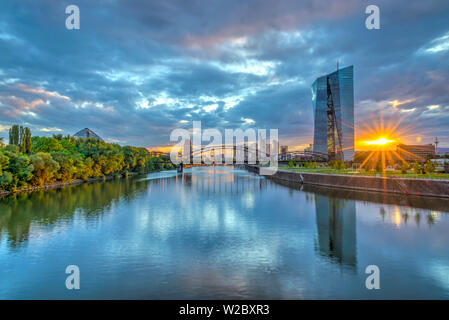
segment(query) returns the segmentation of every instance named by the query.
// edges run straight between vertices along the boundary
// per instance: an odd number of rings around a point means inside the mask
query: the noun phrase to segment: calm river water
[[[22,194],[0,200],[0,299],[95,298],[203,299],[248,298],[293,299],[309,298],[331,299],[426,298],[449,298],[449,201],[435,198],[411,198],[362,192],[352,192],[279,183],[237,169],[221,167],[186,169],[182,176],[171,171],[152,174],[145,177],[87,184],[62,189]],[[368,290],[365,286],[367,265],[377,265],[380,270],[380,290]],[[67,265],[77,265],[80,270],[80,290],[68,290],[65,285]]]

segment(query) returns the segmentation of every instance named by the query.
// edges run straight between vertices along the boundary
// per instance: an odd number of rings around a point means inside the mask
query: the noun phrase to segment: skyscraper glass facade
[[[317,78],[312,85],[312,96],[314,119],[314,140],[313,151],[328,154],[330,160],[337,160],[352,161],[354,157],[354,101],[353,78],[353,66],[349,66],[324,76]]]

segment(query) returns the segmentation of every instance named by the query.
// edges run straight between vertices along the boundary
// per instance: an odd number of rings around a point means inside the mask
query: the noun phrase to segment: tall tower
[[[328,155],[329,160],[335,160],[352,161],[354,156],[354,102],[353,79],[353,65],[342,69],[339,69],[334,72],[316,79],[312,86],[312,98],[314,117],[314,140],[313,151],[322,153]]]

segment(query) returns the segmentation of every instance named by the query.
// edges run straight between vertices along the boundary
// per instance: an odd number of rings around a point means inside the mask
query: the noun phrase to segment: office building
[[[338,69],[334,72],[316,79],[312,86],[312,96],[314,119],[314,130],[313,151],[328,155],[329,160],[337,160],[352,161],[354,156],[354,100],[353,77],[353,65],[342,69]]]

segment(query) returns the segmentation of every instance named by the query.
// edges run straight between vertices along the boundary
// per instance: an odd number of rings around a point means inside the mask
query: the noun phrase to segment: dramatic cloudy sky
[[[316,77],[334,71],[338,59],[341,66],[354,65],[356,134],[360,140],[370,129],[379,126],[382,118],[388,126],[401,122],[396,130],[401,132],[403,141],[429,143],[438,135],[442,146],[449,146],[449,1],[395,0],[302,1],[298,0],[177,0],[140,1],[134,0],[65,1],[45,0],[36,1],[0,0],[0,136],[7,138],[7,129],[14,123],[30,126],[34,135],[72,134],[84,127],[89,127],[108,141],[150,147],[169,145],[169,133],[175,128],[190,128],[193,120],[201,120],[204,128],[278,128],[281,144],[301,148],[312,141],[313,121],[310,86]],[[79,5],[81,13],[81,29],[70,31],[65,28],[65,7],[71,4]],[[371,3],[380,7],[381,30],[366,30],[365,25],[365,7]]]

